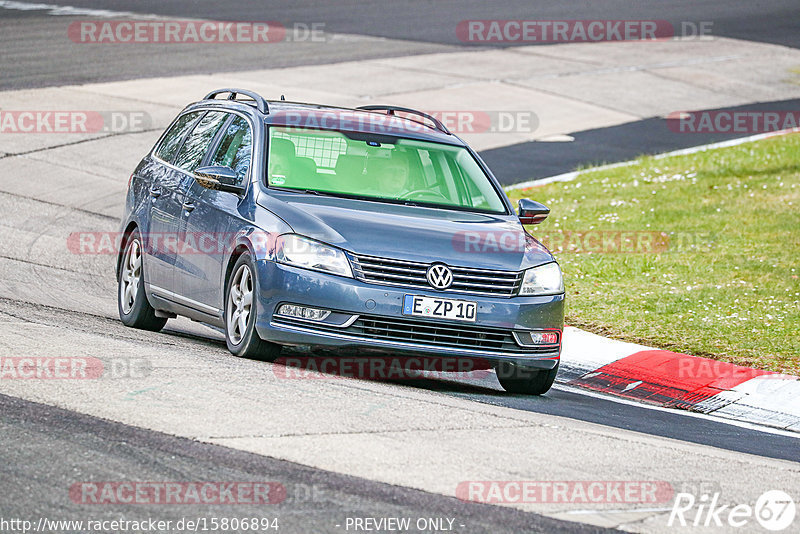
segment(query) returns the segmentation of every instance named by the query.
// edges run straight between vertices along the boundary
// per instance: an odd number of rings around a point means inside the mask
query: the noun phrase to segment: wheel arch
[[[253,227],[249,228],[240,230],[234,237],[230,253],[225,263],[225,268],[221,271],[222,278],[221,282],[224,298],[228,289],[227,284],[234,266],[239,257],[245,252],[249,253],[254,262],[264,259],[268,259],[273,258],[276,234]],[[256,282],[259,283],[258,278],[256,275]]]
[[[116,265],[116,274],[117,280],[119,280],[122,257],[124,253],[129,237],[133,232],[138,230],[138,224],[134,220],[130,221],[121,234],[121,238],[119,242],[119,249],[117,254]]]
[[[252,258],[253,252],[251,247],[248,243],[240,242],[234,248],[227,262],[223,277],[223,298],[227,299],[228,284],[234,267],[241,255],[248,252]]]

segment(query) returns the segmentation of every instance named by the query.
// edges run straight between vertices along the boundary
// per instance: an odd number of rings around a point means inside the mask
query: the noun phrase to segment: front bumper
[[[517,361],[531,367],[551,369],[559,362],[564,315],[564,295],[502,298],[453,293],[442,294],[436,291],[370,284],[354,279],[310,271],[269,261],[257,261],[258,300],[257,332],[262,339],[284,345],[309,346],[352,351],[476,358],[494,361]],[[469,300],[477,302],[477,320],[475,324],[407,316],[402,315],[403,297],[408,294]],[[288,303],[333,310],[332,319],[335,324],[327,325],[299,320],[288,320],[274,315],[277,305]],[[528,348],[519,345],[519,334],[535,330],[559,331],[559,345]],[[404,339],[376,334],[403,331]],[[470,342],[452,342],[459,335],[469,335]],[[450,340],[447,347],[442,345],[441,339]],[[429,333],[411,335],[411,331]],[[485,335],[487,341],[477,340]]]

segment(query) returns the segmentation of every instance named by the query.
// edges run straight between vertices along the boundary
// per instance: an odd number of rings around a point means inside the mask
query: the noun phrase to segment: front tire
[[[225,312],[225,327],[226,343],[230,352],[237,356],[265,361],[274,361],[280,355],[281,346],[264,341],[258,335],[255,328],[256,319],[258,314],[258,303],[254,265],[249,253],[242,253],[234,265],[226,285]]]
[[[540,369],[534,369],[522,367],[509,363],[503,362],[497,367],[496,371],[498,379],[502,387],[509,393],[535,395],[542,395],[550,390],[558,372],[559,367],[558,363],[552,370]]]
[[[134,231],[124,242],[124,251],[120,265],[118,280],[118,310],[120,319],[126,326],[151,331],[160,331],[167,322],[167,318],[156,317],[154,309],[147,299],[144,288],[145,280],[144,276],[142,246],[141,238],[138,231]]]

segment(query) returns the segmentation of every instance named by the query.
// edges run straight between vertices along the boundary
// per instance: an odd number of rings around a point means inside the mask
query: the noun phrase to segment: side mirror
[[[541,203],[528,199],[519,199],[518,208],[518,213],[520,221],[523,225],[538,224],[544,221],[548,216],[550,212],[550,209]]]
[[[231,168],[223,166],[205,166],[195,170],[194,176],[198,184],[206,188],[216,190],[238,194],[243,194],[246,189],[236,172]]]

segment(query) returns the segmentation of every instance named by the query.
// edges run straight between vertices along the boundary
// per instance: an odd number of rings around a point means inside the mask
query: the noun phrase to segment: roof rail
[[[236,96],[239,94],[244,95],[252,99],[255,103],[255,107],[261,112],[265,114],[269,114],[269,107],[266,100],[262,96],[252,91],[242,89],[230,88],[226,88],[220,89],[211,92],[204,97],[204,100],[214,100],[216,96],[220,94],[229,93],[227,100],[237,100]]]
[[[368,106],[362,106],[355,108],[359,110],[370,111],[386,111],[388,115],[395,115],[396,111],[418,115],[430,121],[435,125],[435,129],[447,135],[451,135],[451,133],[441,121],[430,115],[414,109],[402,107],[386,105],[370,105]]]

